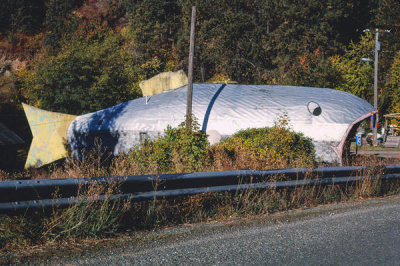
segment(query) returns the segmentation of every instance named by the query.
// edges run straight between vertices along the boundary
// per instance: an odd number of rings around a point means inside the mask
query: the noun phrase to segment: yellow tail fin
[[[67,153],[64,146],[67,130],[70,124],[77,116],[47,111],[25,104],[22,104],[29,124],[30,126],[33,137],[25,167],[25,168],[32,167],[38,167],[52,162],[62,158],[66,157]]]
[[[139,85],[142,91],[143,96],[149,96],[160,93],[166,91],[173,90],[188,84],[188,79],[183,69],[175,72],[164,72],[157,75],[147,80],[140,82]]]

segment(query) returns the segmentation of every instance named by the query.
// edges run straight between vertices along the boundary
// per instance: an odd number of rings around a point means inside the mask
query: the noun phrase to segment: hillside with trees
[[[333,88],[348,91],[370,102],[373,96],[373,62],[361,62],[362,57],[373,58],[374,34],[362,32],[367,28],[391,29],[390,33],[380,34],[381,48],[379,66],[379,109],[381,115],[388,112],[400,112],[399,92],[400,80],[400,3],[393,0],[330,0],[322,2],[315,0],[235,0],[231,1],[221,0],[193,1],[180,0],[1,0],[0,5],[0,120],[25,138],[30,138],[21,120],[20,102],[24,102],[48,110],[72,114],[81,114],[105,108],[141,96],[138,83],[161,72],[182,69],[187,72],[191,5],[197,6],[194,82],[213,82],[230,80],[245,84],[281,84]]]

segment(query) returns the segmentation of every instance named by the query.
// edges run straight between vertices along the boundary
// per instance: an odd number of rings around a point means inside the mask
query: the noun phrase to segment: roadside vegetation
[[[391,195],[400,193],[400,183],[396,181],[384,181],[378,178],[382,173],[379,166],[369,159],[370,170],[364,173],[357,173],[357,175],[371,177],[353,184],[324,186],[304,186],[293,189],[244,190],[231,193],[210,193],[167,199],[155,199],[141,202],[113,201],[109,200],[109,196],[113,193],[118,192],[118,184],[114,184],[109,187],[94,185],[80,192],[80,196],[87,196],[88,200],[79,203],[67,209],[47,212],[39,212],[21,215],[0,215],[0,263],[18,262],[18,257],[23,258],[22,254],[41,254],[42,249],[70,249],[86,240],[115,238],[122,234],[127,234],[185,224],[214,221],[224,221],[257,215],[266,215],[298,208],[307,208],[319,205]],[[106,200],[102,202],[95,201],[101,195],[106,195]],[[317,178],[310,176],[306,178]]]
[[[200,130],[196,118],[192,119],[191,128],[187,128],[185,122],[175,128],[168,126],[163,135],[155,139],[147,139],[135,147],[127,154],[121,154],[116,157],[103,153],[100,141],[96,142],[94,149],[85,153],[84,160],[78,160],[71,156],[61,163],[57,163],[38,169],[32,168],[17,172],[0,172],[0,180],[27,178],[31,179],[79,177],[117,176],[148,174],[161,174],[232,170],[237,169],[271,169],[304,167],[313,168],[316,164],[315,152],[311,138],[305,137],[302,133],[298,133],[289,128],[287,119],[284,115],[271,127],[242,130],[214,145],[209,145],[206,133]]]
[[[324,186],[316,185],[287,189],[245,190],[221,193],[208,193],[191,196],[183,196],[171,199],[155,199],[139,202],[132,202],[120,200],[111,200],[111,195],[119,192],[118,182],[107,186],[94,184],[79,191],[79,196],[86,199],[66,209],[56,209],[16,215],[0,215],[0,254],[4,255],[0,263],[15,262],[19,260],[15,257],[5,255],[16,251],[25,252],[39,247],[46,248],[72,247],[87,239],[98,239],[115,237],[122,233],[135,232],[191,223],[203,222],[213,220],[226,220],[255,215],[264,215],[299,208],[305,208],[323,204],[396,194],[400,192],[400,183],[396,181],[385,181],[378,179],[382,172],[380,166],[388,162],[370,158],[366,159],[358,158],[355,164],[371,166],[368,171],[356,175],[371,177],[353,184]],[[266,169],[296,167],[305,167],[312,168],[316,166],[314,150],[311,140],[291,130],[284,119],[271,128],[251,129],[241,131],[217,145],[210,146],[204,133],[199,130],[195,122],[190,130],[183,124],[176,128],[168,128],[164,136],[154,140],[147,140],[127,154],[112,158],[101,153],[101,148],[88,153],[84,162],[69,157],[63,164],[55,165],[46,169],[31,169],[27,172],[13,175],[0,171],[2,179],[13,179],[28,175],[35,178],[87,177],[138,174],[154,174],[243,169]],[[280,175],[264,181],[271,182],[282,180]],[[308,173],[306,179],[319,178]],[[105,201],[98,201],[99,197],[104,197]]]
[[[46,110],[75,114],[81,114],[98,110],[142,96],[138,83],[161,72],[187,69],[191,10],[193,3],[197,6],[194,82],[224,82],[229,80],[244,84],[276,84],[334,88],[347,91],[372,103],[373,67],[372,62],[361,62],[361,58],[373,58],[374,35],[361,29],[391,29],[391,33],[380,33],[381,50],[379,62],[379,115],[399,111],[399,69],[400,64],[399,19],[400,6],[397,0],[376,1],[372,0],[355,0],[350,3],[344,0],[333,0],[326,3],[316,0],[300,2],[273,0],[266,2],[262,0],[214,1],[165,0],[161,1],[127,0],[5,0],[0,2],[0,121],[26,141],[26,147],[16,147],[8,162],[2,162],[1,168],[20,168],[29,147],[31,137],[20,103],[24,102]]]
[[[5,0],[0,2],[0,121],[24,139],[28,148],[31,137],[20,103],[24,102],[44,109],[72,114],[84,114],[142,96],[138,84],[160,72],[187,69],[189,34],[192,1],[186,0]],[[229,80],[245,84],[270,84],[326,87],[344,90],[371,102],[373,97],[373,63],[361,62],[360,58],[373,58],[374,35],[361,30],[367,28],[392,29],[391,33],[380,34],[381,48],[378,77],[380,86],[378,107],[380,115],[400,111],[400,43],[399,39],[400,5],[397,0],[376,1],[362,0],[303,1],[299,4],[288,1],[239,0],[235,1],[196,1],[197,11],[194,82],[224,82]],[[151,230],[161,227],[255,215],[260,215],[336,202],[395,194],[400,192],[400,185],[395,181],[388,182],[379,180],[381,165],[399,163],[398,160],[359,156],[352,160],[353,165],[370,165],[368,172],[358,174],[372,178],[346,186],[317,186],[283,190],[248,190],[231,193],[204,194],[170,199],[157,199],[136,203],[109,200],[111,195],[119,191],[118,183],[105,187],[97,185],[80,190],[79,195],[88,199],[67,209],[21,215],[0,215],[0,264],[8,262],[3,255],[10,251],[25,250],[40,246],[53,247],[72,246],[83,239],[104,238],[132,231]],[[242,169],[269,169],[320,166],[310,139],[292,131],[283,118],[273,127],[241,131],[218,144],[210,146],[204,133],[199,130],[195,122],[190,130],[183,124],[176,128],[168,128],[164,136],[154,140],[146,140],[128,154],[115,157],[101,153],[101,147],[86,154],[84,162],[70,157],[63,162],[40,169],[6,171],[0,169],[0,180],[31,178],[62,178],[174,173]],[[12,151],[18,159],[7,156],[0,166],[22,165],[28,149],[18,148]],[[96,200],[101,194],[107,199],[103,203]]]

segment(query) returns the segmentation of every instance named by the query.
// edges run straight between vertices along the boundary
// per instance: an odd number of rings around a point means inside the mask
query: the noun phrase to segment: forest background
[[[381,115],[391,112],[400,112],[400,2],[396,0],[329,0],[325,1],[309,0],[209,0],[205,1],[171,0],[0,0],[0,121],[28,141],[31,136],[19,103],[24,102],[47,110],[72,114],[81,114],[98,110],[141,96],[139,82],[162,72],[183,69],[187,72],[191,6],[196,5],[197,10],[194,78],[195,82],[223,82],[229,80],[244,84],[270,84],[327,87],[348,91],[372,103],[374,66],[373,62],[362,62],[361,58],[374,58],[375,35],[362,30],[369,28],[391,29],[390,33],[380,34],[381,48],[379,62],[379,95],[378,108]]]

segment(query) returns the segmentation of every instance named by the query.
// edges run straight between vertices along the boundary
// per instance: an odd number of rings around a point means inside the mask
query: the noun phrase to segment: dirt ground
[[[374,155],[378,157],[385,158],[400,158],[400,151],[398,150],[386,150],[388,151],[382,150],[361,150],[357,151],[357,155]]]

